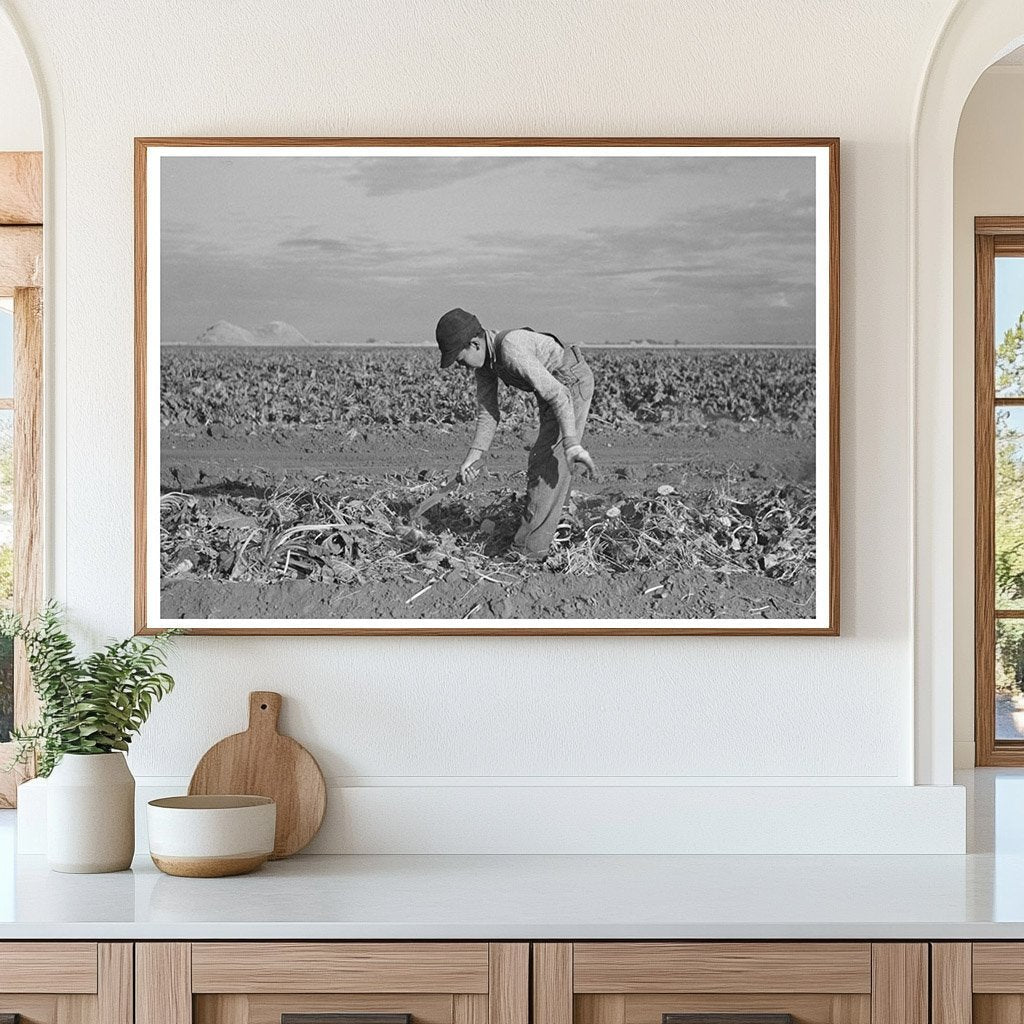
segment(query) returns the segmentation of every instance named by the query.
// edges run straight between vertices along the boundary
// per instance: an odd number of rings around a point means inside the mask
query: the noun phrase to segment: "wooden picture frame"
[[[135,417],[136,471],[135,554],[136,570],[136,628],[139,633],[153,633],[173,624],[199,634],[299,635],[320,634],[357,635],[806,635],[834,636],[839,634],[839,225],[839,140],[834,138],[704,138],[348,138],[326,139],[298,138],[139,138],[135,140],[135,247],[136,413]],[[187,165],[168,163],[180,159],[206,160],[207,164],[193,163],[190,168],[212,167],[210,159],[299,158],[308,156],[322,162],[322,167],[341,160],[360,161],[376,160],[385,171],[397,165],[396,160],[412,157],[445,159],[493,157],[508,164],[537,157],[562,159],[565,167],[582,166],[578,163],[583,157],[607,158],[637,157],[632,165],[619,161],[624,174],[647,173],[653,165],[650,158],[661,158],[664,162],[689,160],[694,174],[709,167],[709,156],[721,160],[719,167],[748,173],[756,158],[768,164],[768,158],[792,159],[790,166],[813,175],[813,198],[802,207],[803,224],[810,224],[804,235],[805,254],[810,251],[808,277],[802,281],[802,310],[813,309],[812,343],[802,351],[813,352],[813,412],[805,413],[804,442],[811,435],[812,467],[803,478],[805,509],[814,508],[802,521],[809,524],[799,559],[802,567],[784,581],[789,587],[776,592],[785,596],[767,601],[752,596],[747,603],[752,611],[742,619],[716,615],[688,617],[659,612],[653,592],[667,589],[668,605],[685,610],[694,590],[654,583],[640,590],[652,609],[650,618],[617,618],[584,614],[596,604],[593,598],[577,597],[575,606],[582,609],[582,618],[557,613],[550,616],[537,612],[535,601],[529,616],[474,619],[482,607],[493,612],[497,601],[468,603],[465,615],[460,604],[434,618],[412,618],[412,610],[372,619],[335,615],[308,618],[226,615],[221,597],[230,590],[231,579],[218,584],[210,604],[216,613],[208,615],[204,598],[178,597],[174,606],[166,593],[208,593],[201,587],[188,588],[184,584],[199,563],[209,565],[210,554],[197,553],[182,542],[164,569],[159,552],[160,524],[159,497],[163,479],[165,495],[178,494],[185,496],[173,499],[186,506],[195,499],[198,478],[188,477],[191,489],[163,464],[158,415],[162,379],[177,381],[178,365],[172,358],[172,369],[161,371],[160,362],[170,349],[194,344],[192,340],[172,342],[163,338],[161,317],[168,318],[168,295],[177,294],[179,303],[186,289],[161,289],[163,267],[184,264],[183,250],[176,250],[170,260],[160,225],[168,223],[173,237],[184,221],[189,221],[183,232],[209,230],[220,213],[215,211],[205,222],[197,211],[192,222],[166,193],[169,179],[162,171],[170,166],[172,175]],[[762,578],[773,580],[774,554],[742,555],[743,549],[762,543],[761,526],[755,521],[757,513],[751,513],[749,533],[753,541],[731,539],[746,562],[739,569],[720,561],[713,570],[701,564],[700,571],[714,574],[715,579],[723,580],[731,573],[748,573],[755,591]],[[219,323],[201,334],[205,344],[230,339],[246,346],[264,330]],[[304,227],[304,236],[288,240],[311,251],[342,251],[346,239],[320,237]],[[428,340],[438,314],[458,300],[458,288],[453,286],[451,302],[439,295],[424,304],[423,338]],[[406,475],[410,492],[422,497],[444,484],[441,468],[434,466],[425,481]],[[790,227],[797,215],[789,215],[787,204],[796,200],[784,190],[779,190],[774,223]],[[409,595],[401,593],[405,607],[411,607],[434,587],[433,577],[423,576],[421,588],[409,581]],[[766,229],[760,237],[763,244],[761,272],[770,278],[774,261],[764,254],[771,251],[771,232]],[[199,388],[217,372],[193,366],[188,371]],[[696,410],[691,428],[708,432],[703,437],[713,437],[717,425],[699,422],[702,410]],[[254,161],[243,165],[254,196],[265,196],[274,190],[251,185]],[[767,298],[763,313],[750,319],[751,331],[759,331],[770,318]],[[733,419],[721,428],[723,433],[741,432],[747,420]],[[780,290],[772,300],[776,310],[790,306],[789,295]],[[626,495],[611,515],[618,516],[623,508],[632,513],[638,506]],[[798,349],[795,344],[777,342],[763,346],[777,351],[788,348],[785,359]],[[789,478],[779,475],[776,485],[765,484],[764,491],[784,492]],[[496,576],[485,571],[476,582],[486,588],[494,588]],[[232,204],[233,188],[224,184],[230,175],[219,183],[226,205]],[[198,249],[192,272],[202,276],[203,253]],[[751,415],[749,430],[760,430],[767,420]],[[188,452],[188,431],[182,429],[178,451]],[[242,556],[233,549],[224,559],[235,567]],[[199,448],[207,442],[194,429],[191,435]],[[639,607],[635,594],[629,590],[628,608]],[[667,273],[684,273],[686,266],[663,268]],[[744,358],[754,361],[755,346],[748,346]],[[165,543],[170,549],[182,535],[169,539],[165,530]],[[538,330],[558,332],[546,322],[538,324]],[[436,593],[423,602],[437,605],[441,599]],[[798,607],[809,614],[789,615],[789,609]],[[523,592],[506,585],[517,601]],[[600,349],[599,345],[583,350],[588,357]],[[674,485],[666,483],[670,493],[682,498]],[[207,187],[185,190],[193,197]],[[628,555],[621,571],[632,571]],[[217,425],[199,422],[197,426],[209,430]],[[797,162],[810,159],[813,171]],[[394,443],[400,451],[407,442],[402,439]],[[268,537],[263,541],[273,547],[278,542]],[[336,541],[348,553],[347,540]],[[298,572],[289,562],[283,571]],[[209,482],[221,469],[202,478]],[[711,349],[711,345],[695,345],[693,349]],[[725,301],[715,308],[725,309],[731,304]],[[201,359],[212,358],[207,347]],[[640,361],[654,353],[640,352]],[[381,302],[387,306],[387,294],[382,292]],[[259,213],[250,211],[253,220],[259,220]],[[736,508],[741,503],[726,495]],[[676,580],[667,569],[661,574]],[[606,603],[613,604],[619,599],[607,598]],[[811,569],[813,565],[813,584],[809,584]],[[467,589],[474,585],[467,575]],[[250,559],[249,547],[242,552]],[[313,572],[322,571],[319,562]],[[617,340],[609,349],[621,345]],[[246,522],[245,515],[236,520]]]

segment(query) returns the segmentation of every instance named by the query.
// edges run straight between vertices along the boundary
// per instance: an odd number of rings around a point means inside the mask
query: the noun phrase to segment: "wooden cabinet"
[[[408,1014],[409,1024],[529,1024],[529,944],[523,943],[445,942],[346,943],[342,942],[211,942],[207,943],[139,943],[136,948],[136,1024],[404,1024]]]
[[[973,943],[936,943],[932,945],[933,1011],[934,1024],[1019,1024],[1024,1018],[1024,942],[977,942]]]
[[[0,942],[0,1018],[13,1018],[23,1024],[132,1024],[132,943],[59,942]]]
[[[0,942],[0,1019],[18,1013],[22,1024],[1022,1024],[1024,1020],[1024,943],[718,942],[223,942]]]
[[[540,943],[533,946],[533,1024],[713,1024],[705,1015],[715,1014],[714,1024],[790,1024],[823,1024],[929,1024],[929,953],[925,943],[648,942]]]

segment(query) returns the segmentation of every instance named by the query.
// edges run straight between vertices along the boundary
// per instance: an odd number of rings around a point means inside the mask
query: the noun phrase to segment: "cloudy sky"
[[[311,339],[334,343],[431,341],[438,316],[459,305],[495,329],[528,325],[581,344],[647,338],[685,344],[814,344],[814,161],[812,157],[419,157],[275,157],[165,156],[161,161],[162,333],[164,342],[189,342],[219,319],[250,328],[274,320],[286,321]]]

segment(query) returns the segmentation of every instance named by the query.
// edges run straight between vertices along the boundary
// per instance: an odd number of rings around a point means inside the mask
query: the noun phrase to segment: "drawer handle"
[[[788,1013],[663,1013],[662,1018],[662,1024],[794,1024],[793,1016]]]
[[[285,1013],[281,1015],[281,1024],[412,1024],[412,1015],[408,1013],[370,1013],[353,1012],[349,1013]],[[0,1024],[8,1023],[0,1020]]]

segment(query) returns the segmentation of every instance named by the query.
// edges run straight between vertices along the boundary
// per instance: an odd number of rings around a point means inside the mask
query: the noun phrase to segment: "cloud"
[[[286,277],[292,275],[357,278],[368,280],[391,281],[451,274],[453,270],[453,255],[450,250],[437,246],[401,244],[363,235],[354,235],[348,238],[313,235],[301,235],[283,239],[267,255],[268,262],[279,264],[279,272]]]
[[[566,173],[578,177],[584,186],[601,189],[635,186],[639,180],[649,183],[668,177],[686,187],[694,179],[750,177],[761,172],[771,158],[755,157],[685,156],[644,157],[639,168],[634,154],[620,156],[566,158]]]
[[[295,237],[286,239],[278,243],[279,248],[285,250],[296,250],[300,252],[312,252],[326,254],[345,254],[351,252],[354,248],[350,242],[336,238],[310,237]]]
[[[814,213],[813,204],[780,202],[775,199],[706,207],[652,224],[632,226],[600,226],[571,234],[553,235],[538,231],[473,235],[475,246],[492,273],[542,267],[549,273],[575,278],[624,279],[658,278],[665,284],[667,275],[675,275],[677,281],[699,280],[708,285],[720,280],[735,288],[737,281],[763,279],[778,293],[780,286],[814,281]],[[477,261],[472,253],[464,255],[464,264],[471,266]]]
[[[445,157],[386,156],[306,159],[298,165],[307,173],[326,176],[331,181],[343,180],[361,190],[364,195],[371,197],[391,196],[439,189],[469,179],[521,168],[521,159],[489,156]]]

